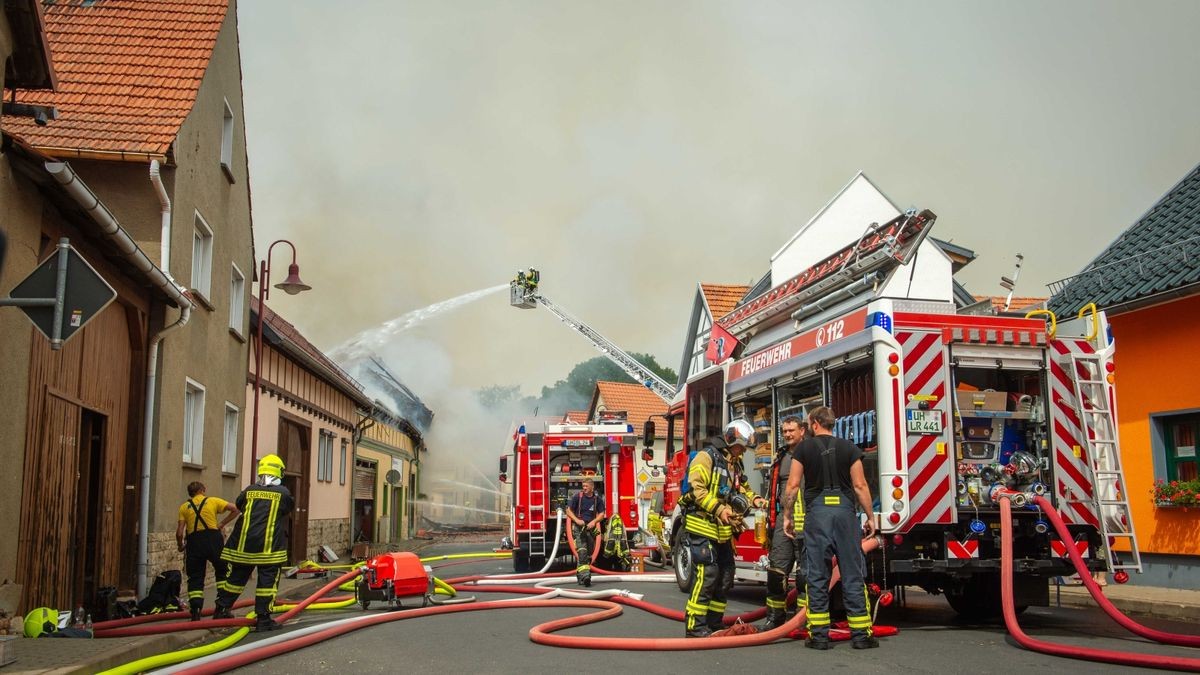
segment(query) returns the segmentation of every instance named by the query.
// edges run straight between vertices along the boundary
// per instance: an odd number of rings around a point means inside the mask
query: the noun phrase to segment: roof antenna
[[[1006,299],[1003,309],[1004,313],[1009,310],[1012,300],[1015,286],[1019,277],[1023,255],[1017,252],[1016,259],[1015,271],[1011,279],[1002,275],[1000,283],[1002,288],[1007,289],[1008,293]]]

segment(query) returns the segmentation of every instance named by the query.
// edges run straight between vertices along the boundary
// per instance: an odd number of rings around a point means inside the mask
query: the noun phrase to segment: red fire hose
[[[1179,646],[1200,647],[1200,636],[1194,635],[1170,633],[1150,628],[1133,620],[1121,612],[1103,593],[1098,584],[1096,584],[1077,550],[1071,546],[1065,546],[1069,557],[1092,597],[1100,607],[1113,621],[1133,633],[1145,638],[1161,643]],[[1039,496],[1034,498],[1035,503],[1043,510],[1063,542],[1071,542],[1071,536],[1065,524],[1051,503],[1044,497]]]
[[[1014,567],[1013,554],[1012,507],[1007,496],[1001,495],[1000,504],[1001,514],[1002,548],[1001,583],[1003,613],[1007,629],[1020,646],[1034,651],[1062,657],[1133,666],[1200,672],[1200,659],[1168,656],[1140,654],[1062,645],[1031,638],[1020,628],[1015,611],[1013,573]],[[1057,512],[1049,504],[1050,508],[1043,508],[1044,513],[1052,519],[1057,519]],[[1081,577],[1090,577],[1083,569]]]

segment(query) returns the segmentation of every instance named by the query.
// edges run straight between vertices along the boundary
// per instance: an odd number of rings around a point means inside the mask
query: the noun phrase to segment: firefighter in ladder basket
[[[802,476],[804,480],[805,520],[803,535],[805,539],[809,636],[806,647],[822,650],[830,648],[829,582],[832,570],[832,558],[836,555],[842,578],[844,601],[854,649],[866,649],[880,646],[872,634],[869,604],[864,579],[863,536],[872,537],[876,532],[871,498],[863,467],[861,449],[846,440],[832,437],[835,414],[828,406],[815,408],[809,418],[812,437],[801,443],[795,451],[786,490],[784,510],[786,531],[794,533],[794,522],[789,508],[795,501]],[[855,500],[869,518],[861,530],[855,510]]]
[[[269,454],[259,459],[257,483],[248,487],[237,497],[236,504],[243,512],[236,522],[222,552],[222,559],[231,564],[225,582],[219,584],[214,619],[232,618],[231,607],[244,588],[252,571],[257,568],[255,599],[256,629],[260,631],[276,630],[282,626],[271,618],[270,612],[277,588],[282,564],[286,562],[288,554],[288,518],[294,507],[294,501],[288,489],[282,485],[283,462],[277,455]]]
[[[595,537],[600,533],[599,524],[605,517],[605,505],[602,497],[594,493],[594,479],[584,478],[582,482],[582,489],[571,498],[567,511],[567,516],[571,520],[577,556],[577,579],[579,584],[587,587],[591,586],[591,572],[590,568],[592,548]]]
[[[786,488],[792,463],[792,455],[808,434],[808,425],[796,416],[786,416],[781,424],[784,441],[776,454],[771,467],[769,488],[771,492],[769,516],[771,537],[767,571],[767,619],[760,630],[766,631],[779,627],[787,621],[786,602],[788,587],[788,578],[794,565],[796,570],[797,608],[806,607],[804,564],[804,538],[785,531],[786,520],[783,516]],[[803,500],[796,500],[792,515],[796,530],[803,530],[804,524]]]
[[[725,426],[724,438],[709,438],[689,463],[686,477],[688,489],[681,499],[685,510],[686,541],[695,570],[693,586],[685,608],[687,637],[706,637],[724,628],[723,621],[726,604],[726,592],[731,584],[735,569],[735,559],[732,537],[744,527],[743,516],[751,507],[760,508],[766,506],[766,500],[751,491],[742,469],[741,457],[745,450],[755,445],[753,428],[747,420],[738,419]]]

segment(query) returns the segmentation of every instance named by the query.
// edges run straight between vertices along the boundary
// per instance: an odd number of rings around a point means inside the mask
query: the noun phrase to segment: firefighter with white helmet
[[[742,469],[741,457],[745,450],[755,446],[753,428],[747,420],[737,419],[725,426],[723,437],[709,438],[688,464],[686,480],[689,488],[680,498],[685,511],[686,544],[695,568],[694,582],[685,608],[687,637],[706,637],[723,628],[727,589],[732,585],[735,563],[732,538],[736,529],[741,529],[743,516],[750,507],[762,508],[767,502],[751,490]]]
[[[294,507],[294,501],[288,489],[281,484],[285,464],[278,455],[270,454],[261,458],[258,463],[256,484],[249,486],[240,494],[235,503],[241,514],[237,519],[220,557],[230,565],[226,579],[219,584],[214,619],[233,618],[230,609],[242,591],[252,571],[257,567],[257,580],[255,596],[256,628],[261,631],[279,629],[280,625],[271,618],[270,609],[276,593],[281,567],[288,557],[288,534],[287,519]]]

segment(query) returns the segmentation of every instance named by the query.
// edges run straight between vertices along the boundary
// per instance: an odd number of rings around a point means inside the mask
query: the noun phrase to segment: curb
[[[1168,620],[1200,622],[1200,605],[1131,598],[1124,598],[1108,596],[1109,601],[1120,610],[1127,614]],[[1069,607],[1099,609],[1098,605],[1091,597],[1087,590],[1081,587],[1062,587],[1061,592],[1061,606]],[[1051,589],[1052,605],[1055,600],[1055,591]]]
[[[4,675],[19,673],[36,673],[44,675],[64,675],[89,674],[112,668],[147,657],[184,648],[203,641],[213,635],[209,630],[194,630],[139,638],[131,643],[115,644],[109,648],[97,651],[68,666],[54,668],[36,667],[37,655],[30,655],[24,658],[18,645],[17,660],[3,668]]]

